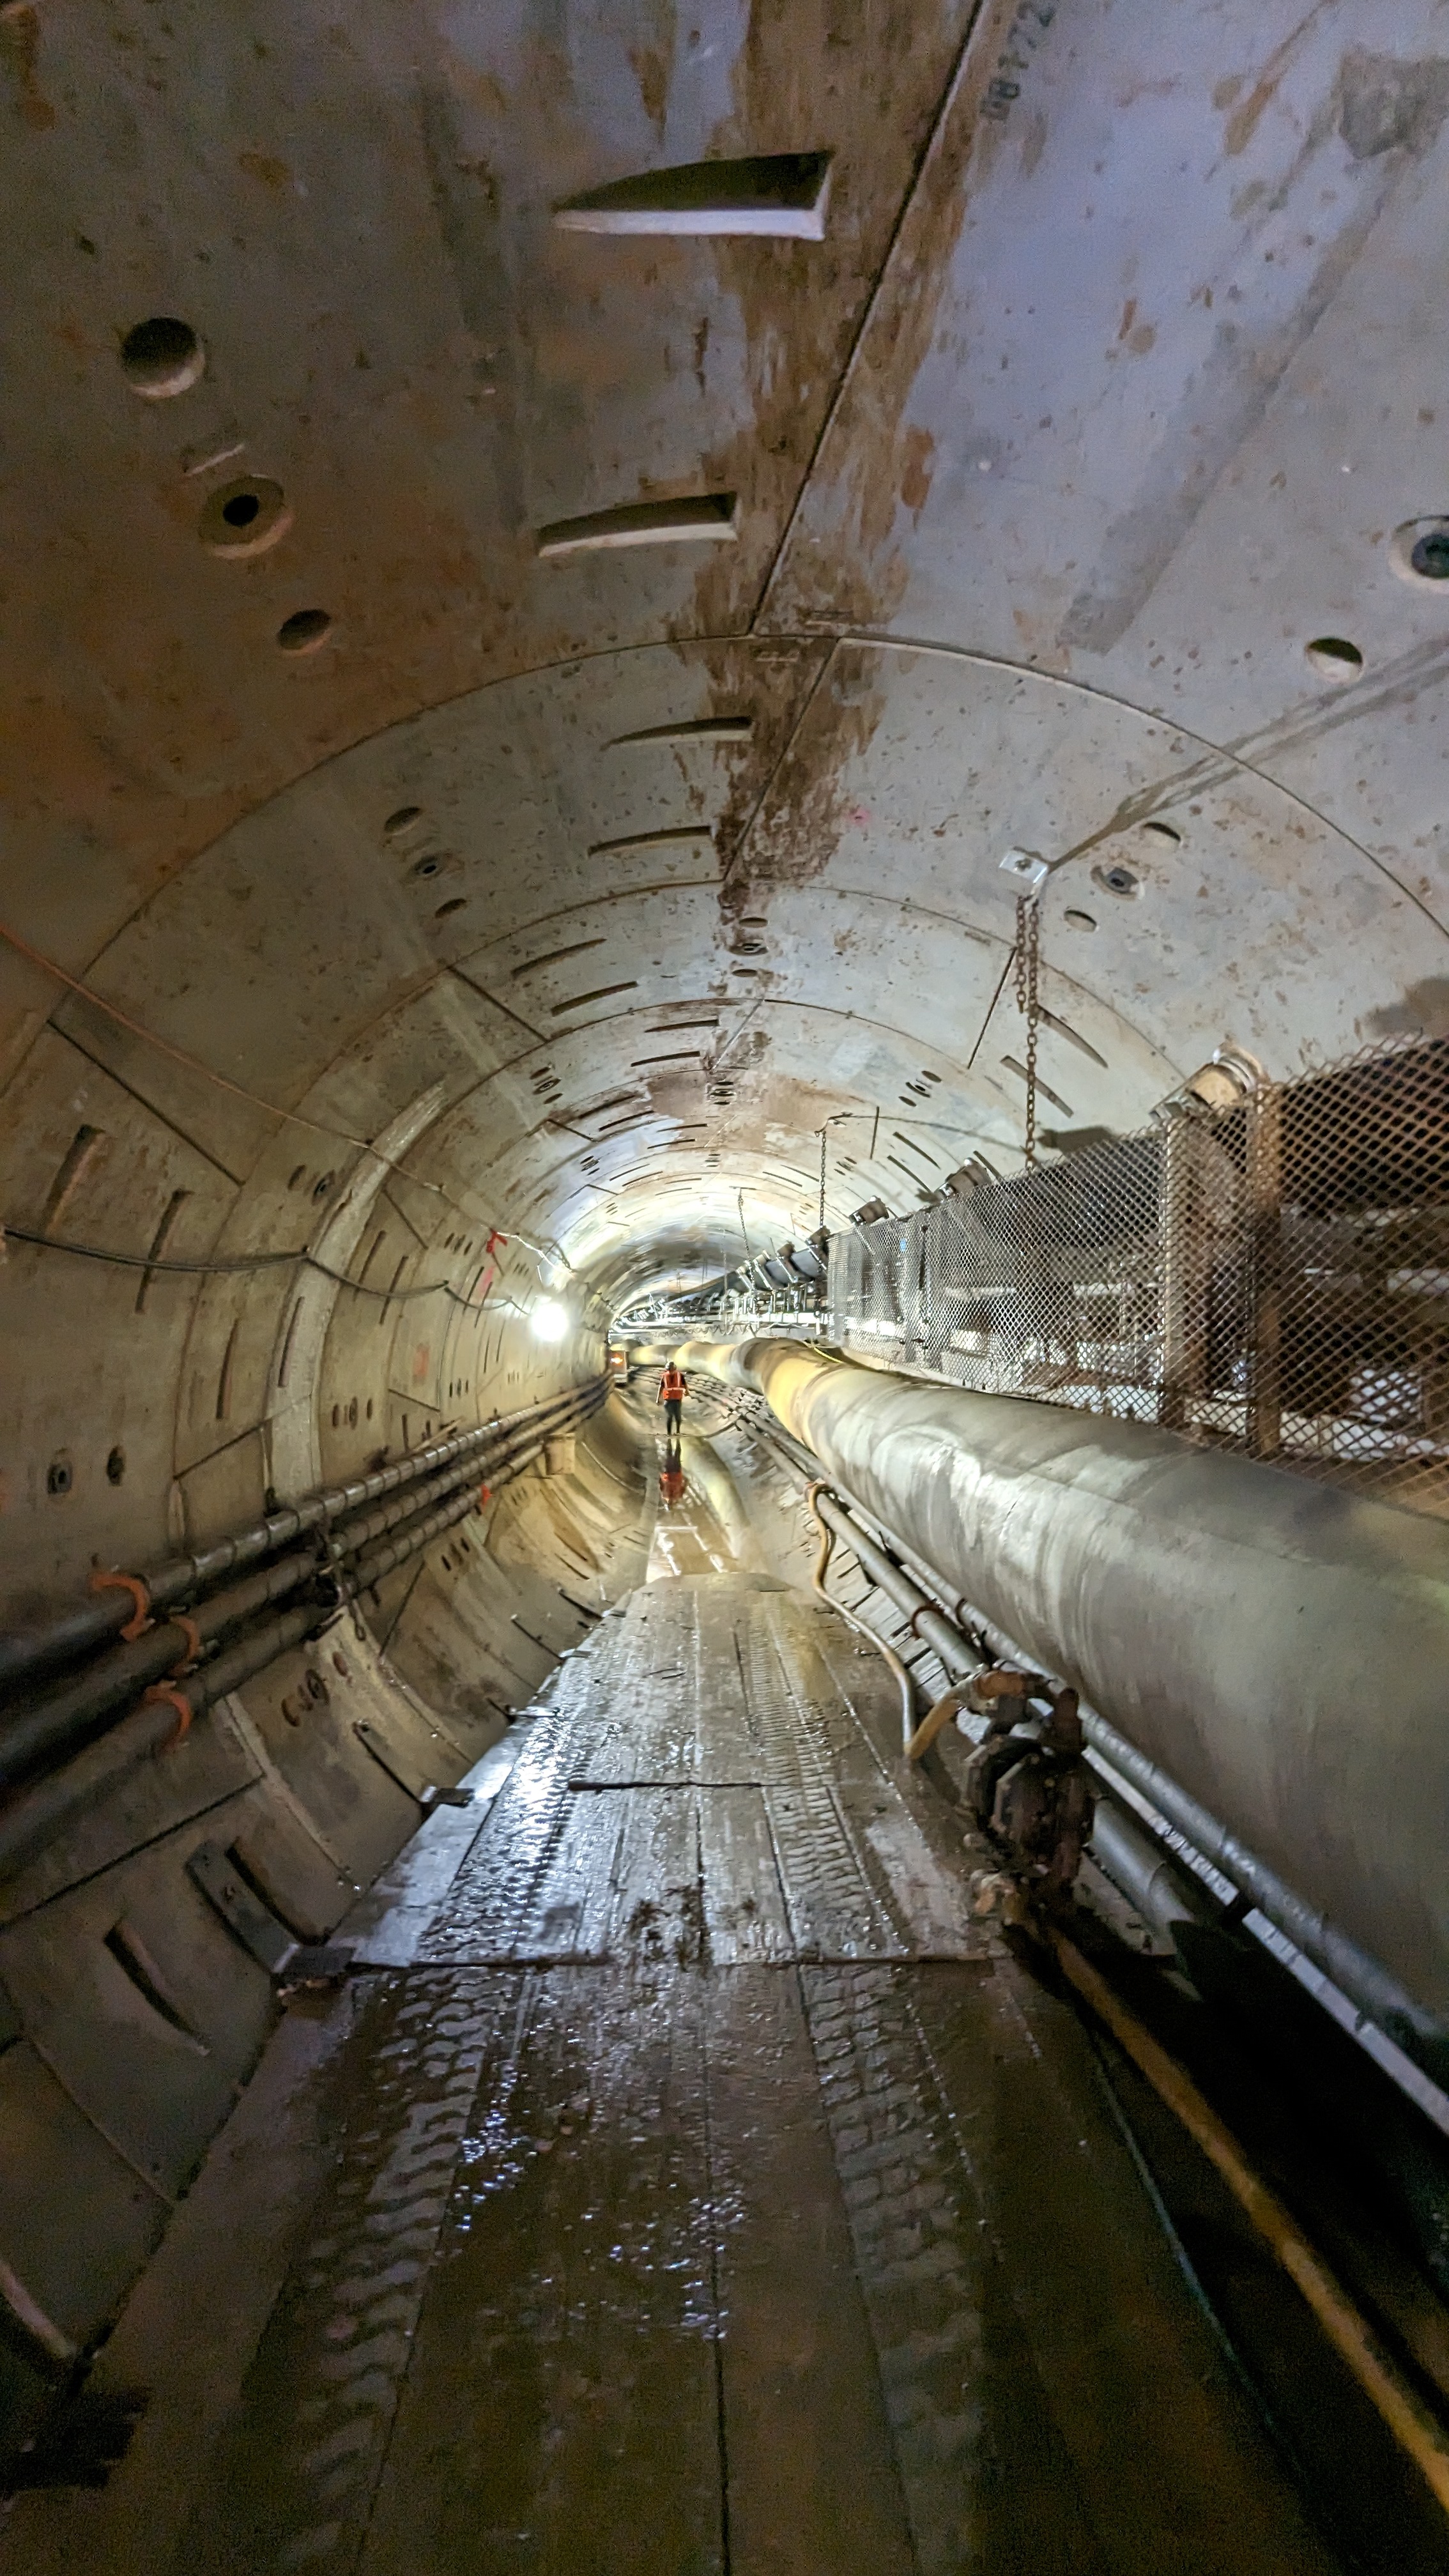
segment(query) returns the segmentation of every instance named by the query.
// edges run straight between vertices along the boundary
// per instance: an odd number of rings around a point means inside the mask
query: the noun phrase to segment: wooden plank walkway
[[[161,2576],[966,2576],[1329,2576],[1333,2569],[1179,2266],[1114,2117],[1083,2028],[970,1914],[971,1852],[945,1802],[894,1764],[895,1694],[881,1667],[824,1608],[760,1575],[703,1574],[649,1584],[560,1668],[488,1816],[404,1964],[354,1978],[351,2029],[325,2076],[326,2186],[295,2219],[292,2259],[223,2426],[184,2466],[189,2502],[168,2501]],[[146,2516],[128,2463],[117,2478],[133,2535]],[[100,2518],[85,2554],[96,2576],[113,2568]]]

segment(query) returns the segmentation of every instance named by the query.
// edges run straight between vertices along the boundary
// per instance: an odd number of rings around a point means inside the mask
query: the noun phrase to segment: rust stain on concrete
[[[0,61],[15,92],[14,107],[20,121],[36,130],[47,130],[57,123],[57,110],[41,93],[38,70],[40,23],[38,8],[25,6],[0,16]]]
[[[252,149],[238,152],[237,161],[239,169],[275,193],[282,193],[293,185],[293,174],[288,164],[279,157]]]

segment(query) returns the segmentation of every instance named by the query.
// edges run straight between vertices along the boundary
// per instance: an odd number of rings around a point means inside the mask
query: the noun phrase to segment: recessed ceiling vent
[[[587,857],[614,856],[675,846],[702,850],[713,845],[713,831],[711,827],[680,826],[664,828],[641,834],[634,834],[589,845]]]
[[[666,745],[696,742],[737,742],[750,740],[753,729],[753,718],[747,714],[717,716],[673,723],[627,733],[614,739],[610,747],[622,747],[641,744],[659,744]]]
[[[754,236],[814,240],[824,239],[830,153],[818,151],[696,163],[637,174],[573,198],[555,209],[554,222],[561,229],[621,235]]]
[[[516,980],[544,969],[568,958],[596,948],[604,944],[603,937],[593,937],[545,952],[511,969],[511,980]]]
[[[737,541],[735,494],[715,493],[665,501],[630,503],[554,523],[539,529],[536,542],[538,556],[548,559],[582,551],[609,550],[648,545]]]
[[[636,979],[629,979],[606,986],[592,989],[552,1007],[550,1016],[558,1017],[595,1001],[613,996],[636,988]]]

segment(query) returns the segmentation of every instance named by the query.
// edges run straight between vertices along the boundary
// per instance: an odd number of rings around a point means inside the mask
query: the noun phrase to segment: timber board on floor
[[[945,1803],[895,1760],[896,1695],[881,1667],[824,1608],[762,1576],[702,1574],[649,1584],[559,1669],[479,1827],[434,1876],[401,1965],[362,1970],[333,2007],[340,2035],[315,2072],[316,2138],[304,2190],[274,2226],[276,2278],[225,2373],[159,2397],[108,2491],[49,2518],[22,2498],[36,2576],[85,2558],[90,2576],[464,2576],[1162,2576],[1329,2576],[1335,2562],[1318,2541],[1175,2258],[1108,2104],[1084,2030],[972,1913],[973,1851]],[[184,2261],[165,2258],[108,2365],[136,2385],[188,2297]],[[192,2229],[224,2228],[212,2161],[198,2188]],[[208,2296],[226,2269],[212,2242]]]

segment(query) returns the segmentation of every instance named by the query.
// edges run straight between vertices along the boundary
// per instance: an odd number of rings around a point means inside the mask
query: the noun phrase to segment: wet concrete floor
[[[972,1913],[973,1850],[946,1804],[895,1760],[896,1698],[881,1665],[823,1605],[739,1564],[699,1474],[645,1585],[569,1659],[479,1784],[487,1805],[427,1825],[396,1885],[354,1920],[355,1972],[341,1995],[295,2007],[101,2363],[100,2381],[146,2400],[130,2452],[100,2494],[21,2498],[3,2565],[180,2576],[606,2576],[1017,2576],[1307,2574],[1332,2567],[1177,2259],[1101,2080],[1088,2033]]]

